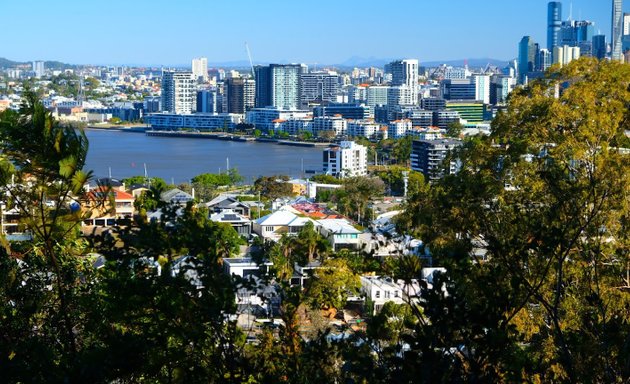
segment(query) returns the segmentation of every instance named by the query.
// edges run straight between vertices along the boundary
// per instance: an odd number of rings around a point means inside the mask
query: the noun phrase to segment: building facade
[[[425,179],[431,182],[439,179],[443,176],[445,172],[452,173],[456,171],[457,167],[456,161],[450,161],[448,165],[443,163],[452,150],[462,145],[461,140],[449,139],[439,139],[437,140],[414,140],[412,144],[411,163],[412,170],[423,173]]]
[[[612,26],[611,30],[612,42],[612,49],[611,56],[612,60],[621,61],[623,60],[622,51],[623,18],[622,7],[622,0],[612,0]]]
[[[365,176],[367,173],[367,148],[352,141],[341,141],[340,145],[324,149],[323,156],[323,173],[331,175],[341,178],[359,176]]]
[[[195,81],[192,72],[185,71],[181,72],[171,71],[164,71],[162,79],[162,111],[178,114],[189,114],[194,112],[196,105],[195,101],[196,96]]]

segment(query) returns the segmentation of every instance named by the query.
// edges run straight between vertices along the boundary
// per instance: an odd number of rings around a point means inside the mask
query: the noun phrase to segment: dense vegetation
[[[405,256],[381,266],[367,255],[331,251],[311,226],[274,244],[258,244],[256,258],[275,261],[268,277],[278,283],[282,326],[265,330],[252,345],[230,315],[235,314],[234,283],[222,271],[221,260],[232,253],[240,240],[232,228],[208,221],[207,212],[190,205],[178,216],[175,207],[164,206],[164,221],[154,222],[137,221],[136,226],[95,237],[82,237],[79,230],[83,212],[72,208],[90,174],[82,170],[88,148],[84,134],[58,125],[33,95],[29,95],[20,112],[5,111],[0,116],[0,185],[8,206],[16,206],[33,236],[33,242],[8,242],[3,238],[0,254],[0,376],[4,382],[322,383],[582,382],[621,383],[630,381],[630,331],[629,154],[620,148],[629,146],[625,131],[630,127],[630,66],[586,59],[549,73],[547,77],[511,94],[508,110],[497,115],[491,136],[470,139],[458,154],[461,170],[428,187],[410,189],[405,211],[398,220],[399,232],[416,234],[427,244],[434,262],[448,270],[419,292],[422,300],[413,305],[387,305],[351,336],[336,342],[318,321],[344,305],[344,295],[357,292],[357,273],[375,269],[410,283],[419,277],[423,262],[415,256]],[[346,182],[345,205],[359,214],[366,209],[362,194],[382,190],[385,186],[369,180]],[[289,284],[293,262],[319,261],[324,266],[302,290]],[[256,189],[271,199],[284,191],[274,176],[260,181]],[[96,269],[91,251],[105,256]]]

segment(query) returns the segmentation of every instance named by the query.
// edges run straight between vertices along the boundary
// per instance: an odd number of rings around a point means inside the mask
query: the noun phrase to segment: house
[[[194,196],[177,188],[176,188],[163,192],[160,196],[161,200],[167,203],[172,203],[176,204],[185,205],[189,202],[191,202],[194,200]]]
[[[248,278],[251,276],[263,276],[273,264],[271,261],[266,261],[261,264],[256,263],[252,258],[225,258],[223,261],[223,268],[225,273],[230,276],[237,276],[241,278]]]
[[[360,245],[360,236],[361,232],[352,226],[351,223],[344,219],[324,219],[316,221],[318,225],[320,234],[328,240],[335,251],[342,249],[358,249]]]
[[[373,304],[373,314],[377,314],[382,308],[385,303],[389,302],[393,302],[396,304],[402,304],[406,301],[403,300],[403,291],[402,287],[389,277],[371,276],[360,276],[361,286],[361,291]]]
[[[215,198],[209,202],[204,204],[210,212],[218,213],[225,210],[229,210],[234,212],[242,216],[250,217],[250,206],[238,200],[235,196],[227,195],[223,194]]]
[[[306,283],[312,276],[315,270],[321,268],[321,262],[316,260],[310,262],[303,266],[296,263],[294,265],[294,272],[291,278],[290,283],[293,287],[298,285],[304,289]]]
[[[316,221],[306,217],[301,217],[293,213],[286,210],[280,210],[263,217],[253,222],[253,231],[260,236],[266,239],[277,241],[283,234],[296,235],[307,222],[312,222],[316,228],[318,225]]]
[[[83,211],[90,216],[84,220],[84,225],[107,226],[111,226],[116,225],[117,220],[124,219],[131,219],[134,213],[134,203],[135,199],[131,194],[119,189],[102,186],[92,189],[84,195],[83,206]]]
[[[237,232],[240,235],[248,237],[251,233],[251,221],[246,217],[236,211],[230,209],[226,209],[209,215],[210,220],[215,222],[226,223],[233,227]]]

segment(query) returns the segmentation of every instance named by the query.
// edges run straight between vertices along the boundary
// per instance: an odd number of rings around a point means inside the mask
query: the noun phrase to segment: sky
[[[0,0],[0,28],[4,37],[0,45],[0,57],[18,61],[55,60],[74,64],[178,66],[189,65],[192,57],[207,57],[210,63],[248,60],[245,42],[249,45],[254,63],[285,62],[299,62],[309,64],[341,64],[353,57],[386,59],[395,58],[417,58],[422,62],[471,58],[489,58],[508,60],[516,57],[518,42],[526,34],[546,47],[547,0],[317,0],[107,0]],[[595,28],[610,37],[612,0],[564,0],[563,5],[563,19],[568,19],[571,2],[573,19],[587,19],[595,22]],[[623,11],[630,12],[630,1],[626,0]]]

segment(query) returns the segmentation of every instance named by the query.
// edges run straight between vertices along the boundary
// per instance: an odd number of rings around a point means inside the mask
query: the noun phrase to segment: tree
[[[281,197],[286,197],[294,195],[292,185],[286,182],[290,179],[286,176],[262,176],[254,182],[254,191],[260,193],[262,197],[271,200]]]
[[[80,281],[91,281],[93,274],[87,263],[76,257],[85,251],[85,243],[79,237],[79,226],[83,216],[76,205],[83,186],[92,175],[82,171],[87,153],[88,143],[83,131],[60,125],[39,101],[34,93],[26,91],[20,112],[7,111],[0,113],[0,186],[6,207],[15,211],[19,217],[21,229],[32,236],[32,240],[24,243],[8,243],[3,234],[0,258],[0,369],[0,375],[7,381],[52,381],[76,380],[79,374],[79,353],[82,342],[80,335],[86,325],[81,312],[83,292]]]
[[[460,171],[433,185],[427,194],[415,195],[402,218],[403,227],[411,229],[428,244],[435,260],[448,267],[448,275],[437,280],[437,287],[444,286],[449,296],[436,289],[425,295],[424,314],[430,321],[417,328],[409,355],[420,371],[427,362],[449,380],[518,381],[524,380],[568,382],[623,382],[630,379],[627,341],[630,334],[630,318],[627,273],[630,263],[628,229],[629,206],[627,192],[630,187],[628,154],[621,147],[628,142],[626,132],[630,116],[630,68],[614,62],[581,59],[563,68],[555,68],[542,79],[512,93],[506,111],[499,114],[493,123],[492,135],[467,142],[458,156],[462,165]],[[435,349],[447,350],[456,347],[453,354],[435,355]],[[484,248],[484,259],[479,258],[476,248]],[[404,366],[414,372],[413,364]]]
[[[407,166],[409,166],[413,139],[412,136],[405,136],[394,141],[391,153],[397,164],[401,164]]]
[[[464,128],[460,121],[453,121],[448,125],[446,135],[449,137],[453,137],[457,138],[461,135]]]
[[[361,222],[361,218],[365,219],[367,205],[370,200],[384,194],[385,185],[380,178],[374,178],[360,176],[343,179],[343,188],[336,191],[336,195],[337,203],[343,213],[354,213],[357,220]]]
[[[315,270],[313,277],[308,286],[306,294],[311,306],[318,309],[341,309],[345,305],[348,295],[357,293],[360,286],[360,282],[358,276],[353,273],[348,266],[345,260],[341,259],[327,259],[322,263],[321,267]]]
[[[314,225],[310,220],[302,227],[298,233],[296,241],[298,250],[303,257],[301,259],[303,265],[308,262],[312,262],[316,259],[322,260],[330,250],[330,243],[325,239],[315,230]]]

